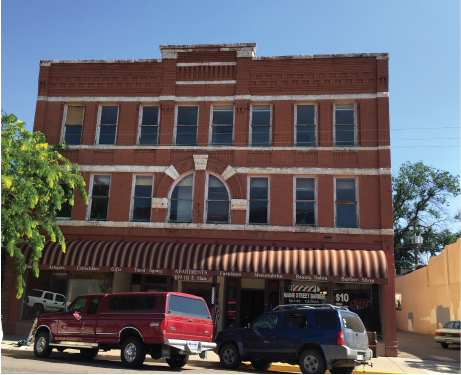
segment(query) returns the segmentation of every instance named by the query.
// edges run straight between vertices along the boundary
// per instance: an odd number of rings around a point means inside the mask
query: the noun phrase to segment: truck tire
[[[139,338],[133,336],[127,338],[123,343],[121,349],[121,361],[124,366],[130,368],[134,368],[138,367],[142,365],[145,359],[146,354],[146,350],[144,344]]]
[[[84,348],[80,350],[80,356],[85,360],[92,360],[98,355],[99,349],[94,349]]]
[[[308,349],[301,354],[299,358],[299,365],[302,373],[307,374],[324,374],[326,370],[325,362],[322,354],[315,350]]]
[[[171,368],[180,368],[184,367],[187,363],[189,358],[189,355],[172,355],[171,358],[167,358],[166,361]]]
[[[48,330],[43,332],[39,333],[36,338],[34,344],[34,355],[38,358],[46,358],[51,354],[52,348],[49,344],[49,334]]]
[[[260,371],[266,371],[271,367],[272,363],[272,362],[261,360],[253,360],[252,359],[251,364],[255,370]]]
[[[333,367],[333,368],[329,370],[331,374],[352,374],[354,367]]]
[[[223,367],[227,369],[235,369],[239,367],[242,361],[242,359],[239,353],[237,346],[233,344],[229,343],[230,344],[226,344],[221,348],[219,356],[220,356],[220,362]]]

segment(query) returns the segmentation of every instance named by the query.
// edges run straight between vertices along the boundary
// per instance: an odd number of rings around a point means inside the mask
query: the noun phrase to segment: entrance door
[[[247,327],[248,323],[250,323],[259,316],[264,313],[264,290],[241,290],[240,317],[240,327]]]

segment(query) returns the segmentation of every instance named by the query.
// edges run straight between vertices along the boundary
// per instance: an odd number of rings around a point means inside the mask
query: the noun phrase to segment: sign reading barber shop
[[[325,303],[326,296],[320,293],[321,290],[318,286],[305,284],[293,284],[289,281],[285,281],[284,298],[284,304],[316,304]]]

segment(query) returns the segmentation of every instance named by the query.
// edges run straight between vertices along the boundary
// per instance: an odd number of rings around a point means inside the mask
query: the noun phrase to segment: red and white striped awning
[[[384,251],[364,250],[327,250],[284,247],[229,245],[174,243],[95,241],[66,241],[67,252],[63,253],[60,244],[48,241],[39,260],[39,269],[57,270],[142,273],[159,275],[164,274],[173,275],[176,279],[193,280],[215,275],[222,276],[279,279],[292,279],[308,281],[328,281],[387,284],[388,270]],[[25,255],[28,260],[29,249],[25,248]]]

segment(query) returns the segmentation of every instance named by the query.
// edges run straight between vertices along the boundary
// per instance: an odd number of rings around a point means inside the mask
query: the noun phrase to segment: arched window
[[[229,200],[229,195],[227,190],[225,186],[221,180],[213,175],[209,174],[208,177],[207,207],[207,216],[206,223],[229,223],[229,213],[230,209]]]
[[[170,202],[170,209],[169,222],[192,222],[192,215],[193,193],[193,180],[194,182],[193,174],[189,174],[181,179],[176,185],[173,190],[171,195]]]

